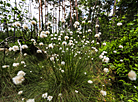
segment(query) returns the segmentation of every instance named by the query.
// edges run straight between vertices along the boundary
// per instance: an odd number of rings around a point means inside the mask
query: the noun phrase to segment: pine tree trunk
[[[113,18],[115,16],[116,8],[116,0],[114,0],[114,4],[113,13]]]
[[[62,19],[63,17],[63,8],[64,10],[63,4],[63,0],[62,1]]]
[[[96,25],[99,25],[99,19],[100,18],[96,17]],[[99,27],[95,27],[96,33],[97,34],[100,32],[98,31],[99,29]],[[100,43],[100,47],[101,46],[101,42],[100,38],[95,39],[98,40],[96,41]],[[95,5],[96,8],[97,1],[98,0],[96,0]],[[98,9],[96,12],[96,15],[98,15]]]
[[[54,26],[55,28],[54,21],[54,16],[55,6],[53,2],[53,27],[52,25],[53,32],[54,34]]]
[[[39,4],[39,31],[41,28],[40,17],[40,4],[39,0],[38,0]]]
[[[64,2],[64,14],[65,14],[65,0]],[[65,19],[65,15],[64,15],[64,19]]]
[[[92,10],[90,6],[89,11],[88,20],[91,20],[91,16]]]
[[[59,1],[59,28],[60,26],[60,0]]]
[[[77,4],[77,0],[75,0],[75,4],[76,12],[76,19],[78,22],[78,11]]]
[[[46,9],[47,5],[46,1],[48,0],[45,0],[45,30],[47,30],[47,28],[46,21],[47,23],[46,17],[47,19],[46,14]]]
[[[75,8],[74,4],[74,0],[72,2],[73,12],[74,14],[74,6]]]
[[[71,12],[72,14],[71,10],[72,12],[71,7],[71,0],[70,1],[70,26],[72,31],[72,17]]]
[[[40,4],[41,12],[41,19],[42,31],[43,29],[43,13],[42,4],[42,0],[40,0]]]

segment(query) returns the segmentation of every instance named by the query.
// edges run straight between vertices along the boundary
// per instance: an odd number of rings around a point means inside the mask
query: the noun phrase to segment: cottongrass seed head
[[[101,90],[100,93],[104,96],[106,96],[106,91]]]
[[[53,97],[54,96],[48,96],[47,99],[49,101],[51,101]]]
[[[25,79],[22,75],[17,75],[19,76],[16,76],[13,78],[12,79],[15,85],[16,84],[17,85],[22,83]]]
[[[20,76],[25,76],[26,73],[25,72],[21,70],[21,72],[20,70],[17,74],[17,76],[22,75]]]
[[[88,79],[88,83],[91,84],[94,82],[90,80],[89,81]]]
[[[47,98],[48,94],[49,93],[44,93],[43,95],[42,93],[42,98],[45,98],[43,99]]]
[[[35,102],[35,100],[33,99],[29,99],[25,102]]]
[[[128,74],[128,78],[133,81],[136,80],[137,76],[137,75],[132,69]]]
[[[108,68],[104,68],[103,70],[105,73],[109,72],[109,69]]]

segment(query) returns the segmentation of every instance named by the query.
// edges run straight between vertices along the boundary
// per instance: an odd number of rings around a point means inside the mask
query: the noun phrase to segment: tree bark
[[[64,2],[64,20],[65,18],[65,0]]]
[[[62,1],[62,19],[63,17],[63,12],[64,8],[63,4],[63,0]]]
[[[39,0],[38,0],[39,4],[39,31],[41,28],[40,17],[40,4]]]
[[[42,0],[40,0],[40,4],[41,12],[41,19],[42,31],[43,29],[43,11],[42,4]]]
[[[72,17],[71,12],[72,14],[71,10],[72,12],[71,7],[71,0],[70,1],[70,26],[72,30]]]
[[[59,28],[60,26],[60,0],[59,1]]]
[[[114,0],[114,4],[113,13],[113,18],[115,16],[116,8],[116,0]]]
[[[53,34],[54,32],[54,27],[55,29],[54,20],[54,14],[55,8],[55,4],[53,2],[53,24],[52,29],[53,27]]]
[[[46,17],[47,19],[46,14],[46,9],[47,5],[46,1],[48,0],[45,0],[45,30],[47,30],[47,28],[46,21],[47,23]]]
[[[74,0],[72,2],[73,12],[74,14],[74,9],[75,5],[74,4]]]
[[[15,30],[16,30],[14,26],[14,37],[13,41],[15,44]],[[14,12],[14,23],[16,18],[15,15],[15,10]],[[15,1],[15,7],[17,7],[16,0]]]
[[[75,4],[76,12],[76,19],[78,22],[78,11],[77,4],[77,0],[75,0]]]
[[[90,6],[89,11],[88,20],[91,20],[91,16],[92,10]]]

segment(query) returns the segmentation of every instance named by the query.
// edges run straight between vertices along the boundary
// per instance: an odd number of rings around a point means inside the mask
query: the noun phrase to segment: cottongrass
[[[13,67],[15,67],[19,66],[19,63],[13,63]]]
[[[94,82],[90,80],[89,81],[88,79],[88,83],[91,84]]]
[[[51,49],[53,49],[53,44],[52,43],[47,46]]]
[[[3,65],[2,68],[8,68],[10,66],[8,65]]]
[[[28,26],[26,24],[23,24],[23,29],[26,29],[24,30],[28,29]]]
[[[44,93],[43,95],[42,93],[42,98],[45,98],[43,99],[47,98],[48,94],[49,93]]]
[[[62,95],[62,93],[59,93],[58,96],[61,97]]]
[[[97,24],[94,26],[97,28],[100,26]]]
[[[77,89],[76,91],[75,89],[75,93],[78,93]]]
[[[103,43],[103,46],[106,46],[106,43]]]
[[[99,34],[95,34],[95,36],[93,37],[99,38],[101,36]]]
[[[42,50],[37,50],[37,53],[42,53]]]
[[[121,26],[122,24],[123,23],[119,22],[118,21],[117,26]]]
[[[21,72],[20,70],[17,74],[17,76],[22,75],[20,76],[25,76],[27,74],[25,72],[21,70]]]
[[[108,63],[110,59],[106,56],[103,56],[103,60],[101,61]]]
[[[29,47],[26,45],[22,45],[22,47],[21,45],[22,49],[27,49]]]
[[[35,99],[29,99],[25,102],[35,102]]]
[[[118,47],[122,49],[124,47],[122,45],[118,45],[120,46]]]
[[[25,64],[25,61],[21,61],[21,64]]]
[[[19,75],[12,78],[12,79],[15,85],[16,84],[17,85],[22,83],[25,79],[22,75]]]
[[[39,46],[43,46],[44,45],[42,41],[41,43],[40,41]]]
[[[32,26],[33,25],[36,25],[36,21],[32,20],[34,21],[31,21]]]
[[[12,50],[15,51],[19,50],[19,47],[15,45],[15,46],[12,47]]]
[[[104,96],[108,95],[107,94],[106,91],[101,90],[100,93]]]
[[[45,34],[41,33],[40,36],[40,38],[46,38],[48,36]]]
[[[65,65],[65,62],[63,61],[62,60],[61,65]]]
[[[67,43],[68,42],[64,41],[63,40],[62,45],[67,45]]]
[[[53,97],[54,96],[48,96],[47,99],[49,101],[51,101]]]
[[[105,73],[109,72],[109,69],[108,68],[104,68],[103,70]]]
[[[54,61],[54,57],[50,57],[50,60],[53,61]]]
[[[20,95],[24,92],[22,91],[20,91],[19,90],[18,95]]]
[[[133,81],[136,80],[137,76],[138,75],[134,72],[136,71],[131,70],[128,74],[128,78]]]
[[[114,49],[113,53],[117,53],[116,49],[115,51]]]
[[[27,53],[24,53],[24,56],[27,56]]]
[[[15,24],[17,27],[21,27],[21,24],[19,22],[15,22]]]

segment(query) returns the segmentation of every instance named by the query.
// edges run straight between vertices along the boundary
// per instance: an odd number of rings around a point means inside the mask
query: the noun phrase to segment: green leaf
[[[138,67],[138,64],[135,64],[136,67]]]
[[[9,3],[7,3],[7,6],[10,7],[12,5]]]
[[[8,15],[9,19],[11,19],[11,15]]]

